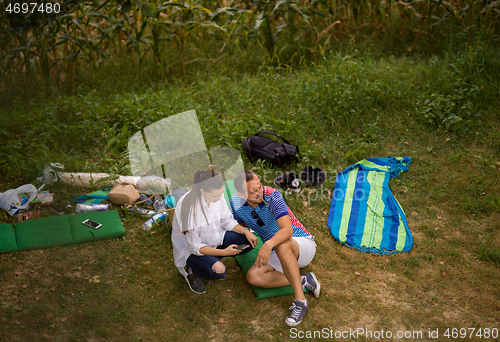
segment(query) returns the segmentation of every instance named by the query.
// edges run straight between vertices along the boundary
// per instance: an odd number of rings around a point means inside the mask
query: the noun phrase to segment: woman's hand
[[[253,248],[258,244],[258,240],[257,236],[250,231],[251,230],[246,229],[244,232],[244,234],[248,241],[252,247]]]
[[[231,244],[233,245],[229,245],[226,249],[223,250],[225,254],[225,256],[233,256],[238,254],[242,251],[236,248],[239,246],[235,244]]]

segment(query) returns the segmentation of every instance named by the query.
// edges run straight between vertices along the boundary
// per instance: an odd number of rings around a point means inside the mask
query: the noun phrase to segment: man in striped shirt
[[[313,237],[298,220],[287,206],[280,192],[275,189],[262,185],[258,176],[253,171],[245,170],[236,176],[234,182],[238,194],[232,196],[230,203],[234,218],[241,224],[257,232],[263,242],[254,265],[247,271],[247,281],[252,285],[264,288],[273,288],[291,285],[295,295],[295,301],[290,308],[292,311],[285,321],[288,326],[296,326],[301,323],[308,306],[303,290],[306,288],[319,298],[320,290],[320,285],[316,277],[312,272],[301,275],[299,269],[308,265],[312,260],[316,251],[316,245]]]

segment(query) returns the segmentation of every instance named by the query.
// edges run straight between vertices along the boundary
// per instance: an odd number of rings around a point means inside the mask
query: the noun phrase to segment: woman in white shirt
[[[205,287],[201,279],[214,280],[225,278],[225,266],[221,259],[222,257],[233,256],[250,251],[257,243],[258,239],[249,229],[238,224],[231,213],[223,195],[224,191],[224,183],[220,174],[212,169],[205,171],[197,171],[195,175],[192,190],[181,197],[177,203],[173,222],[172,241],[174,252],[174,261],[180,272],[185,278],[193,292],[201,294],[206,292]],[[248,244],[251,246],[242,251],[236,247],[243,244]]]

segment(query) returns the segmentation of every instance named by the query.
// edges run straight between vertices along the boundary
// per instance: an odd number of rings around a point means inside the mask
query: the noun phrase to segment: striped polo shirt
[[[273,237],[275,233],[280,231],[276,220],[288,214],[291,220],[294,237],[306,237],[311,235],[294,215],[285,202],[280,192],[271,187],[263,186],[263,196],[264,200],[258,206],[255,211],[265,224],[261,227],[257,224],[258,218],[252,218],[252,212],[253,210],[243,198],[236,194],[231,197],[230,203],[234,218],[240,223],[245,222],[249,228],[258,233],[264,243]]]

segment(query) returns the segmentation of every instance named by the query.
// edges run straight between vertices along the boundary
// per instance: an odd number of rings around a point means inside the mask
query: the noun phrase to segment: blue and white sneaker
[[[321,286],[313,272],[309,272],[301,276],[301,278],[303,289],[307,289],[317,298],[319,298],[320,294]]]
[[[285,322],[288,326],[293,327],[298,326],[302,321],[306,311],[308,307],[307,300],[304,304],[303,301],[295,300],[291,307],[289,309],[292,311],[286,319]]]

